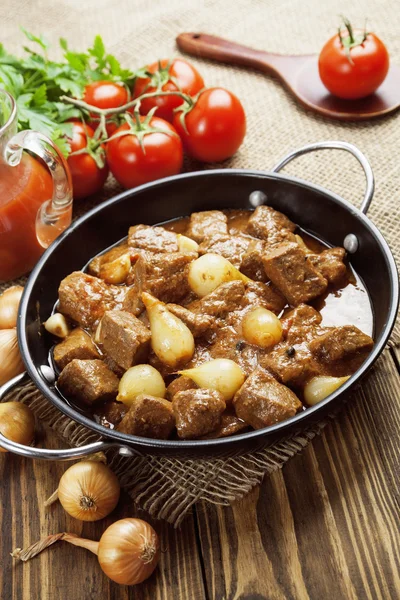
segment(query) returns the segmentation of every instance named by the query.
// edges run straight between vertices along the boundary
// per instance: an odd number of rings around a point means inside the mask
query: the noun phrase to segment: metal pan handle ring
[[[366,179],[366,188],[363,201],[360,208],[362,213],[367,214],[368,209],[372,200],[374,191],[374,175],[370,163],[364,154],[354,145],[348,142],[336,141],[327,141],[325,142],[320,142],[304,146],[302,148],[295,150],[288,154],[278,163],[273,167],[272,172],[278,172],[286,165],[294,159],[304,154],[315,151],[325,149],[337,149],[344,150],[350,153],[356,158],[363,168]]]
[[[77,447],[58,450],[54,449],[46,449],[23,445],[10,440],[3,436],[0,431],[0,447],[11,452],[25,457],[46,460],[53,460],[64,461],[75,460],[100,451],[104,451],[110,448],[117,448],[120,455],[128,456],[132,456],[136,453],[132,448],[111,442],[101,441],[95,442],[81,447]],[[0,403],[4,396],[15,387],[29,380],[27,373],[22,373],[0,387]]]

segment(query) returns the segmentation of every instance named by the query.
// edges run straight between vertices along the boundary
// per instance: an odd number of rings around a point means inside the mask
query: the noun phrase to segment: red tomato
[[[152,78],[141,78],[136,81],[133,93],[135,98],[145,93],[151,93],[157,90],[157,82],[160,82],[163,91],[177,91],[177,86],[170,80],[170,76],[176,79],[182,92],[188,95],[196,95],[204,86],[204,82],[201,76],[193,66],[183,59],[176,59],[171,62],[168,69],[169,60],[165,59],[160,61],[161,65],[161,71],[157,62],[147,67],[148,71],[155,74]],[[178,96],[162,96],[142,100],[140,107],[141,114],[146,115],[153,107],[157,107],[156,116],[172,123],[174,114],[174,109],[183,103],[183,99]]]
[[[101,109],[116,108],[120,107],[128,102],[128,94],[126,88],[123,86],[114,82],[108,81],[97,81],[86,85],[83,98],[86,103]],[[111,118],[107,120],[106,128],[109,136],[117,129],[118,125]],[[95,130],[99,123],[98,115],[92,113],[90,114],[91,120],[90,124]]]
[[[138,136],[134,133],[125,135],[111,140],[107,143],[107,160],[113,175],[125,188],[131,188],[141,184],[178,173],[182,167],[183,155],[182,142],[171,124],[154,116],[147,126],[143,124],[144,132],[148,126],[149,130],[142,138],[143,150],[140,144]],[[116,130],[115,135],[120,132],[129,130],[129,125],[126,123]],[[151,128],[164,129],[166,133],[152,131]],[[145,117],[141,117],[141,122],[145,122]]]
[[[182,124],[180,110],[175,115],[173,123],[181,138],[185,149],[189,155],[201,161],[208,162],[216,162],[224,160],[232,156],[239,148],[244,138],[246,131],[246,118],[242,105],[236,96],[223,88],[210,88],[201,93],[196,103],[190,111],[186,114],[185,119],[186,131]]]
[[[347,99],[357,99],[365,97],[373,93],[383,83],[389,68],[389,54],[383,42],[374,34],[352,29],[351,24],[345,21],[346,29],[331,38],[324,46],[319,57],[319,74],[324,85],[331,93],[340,98]]]
[[[99,191],[103,186],[107,178],[109,170],[106,164],[102,169],[98,167],[93,157],[88,152],[67,157],[67,161],[69,166],[72,178],[74,199],[82,199]],[[87,147],[87,134],[91,139],[95,133],[89,125],[84,125],[79,121],[72,121],[73,128],[72,139],[70,140],[71,152],[77,151]]]

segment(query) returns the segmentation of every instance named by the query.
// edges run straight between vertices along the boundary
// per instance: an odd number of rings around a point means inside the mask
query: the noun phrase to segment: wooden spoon
[[[374,94],[359,100],[344,100],[331,95],[323,84],[319,76],[317,55],[279,55],[257,50],[231,42],[215,36],[201,33],[182,33],[176,39],[178,47],[182,51],[197,57],[212,59],[221,62],[257,69],[277,77],[304,106],[328,117],[343,120],[365,120],[391,113],[400,107],[400,67],[392,65],[384,82]]]

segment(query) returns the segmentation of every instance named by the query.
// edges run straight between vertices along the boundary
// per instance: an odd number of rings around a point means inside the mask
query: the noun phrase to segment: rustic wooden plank
[[[260,488],[229,508],[199,506],[197,516],[209,597],[214,600],[254,599],[277,600],[318,600],[322,598],[371,599],[395,599],[400,588],[400,521],[397,501],[393,491],[395,476],[392,472],[397,458],[398,430],[396,424],[400,401],[400,379],[390,353],[386,352],[378,366],[336,419],[326,427],[322,435],[278,472],[264,481]]]
[[[92,600],[97,597],[106,600],[172,600],[205,599],[205,595],[193,518],[189,517],[178,532],[165,523],[151,522],[160,536],[163,551],[159,567],[154,575],[146,582],[133,588],[114,584],[102,573],[95,556],[83,549],[73,547],[64,543],[57,544],[26,564],[17,563],[8,555],[13,548],[26,546],[42,537],[54,532],[69,531],[94,539],[99,539],[102,533],[110,523],[125,516],[137,516],[149,521],[148,515],[132,508],[132,501],[127,497],[122,498],[118,507],[112,516],[98,523],[82,524],[67,516],[58,503],[45,510],[42,504],[55,488],[60,477],[66,467],[60,463],[35,462],[10,455],[0,455],[0,526],[2,534],[0,542],[0,599],[5,600],[76,600]],[[51,433],[43,437],[47,447],[60,447],[60,442]]]

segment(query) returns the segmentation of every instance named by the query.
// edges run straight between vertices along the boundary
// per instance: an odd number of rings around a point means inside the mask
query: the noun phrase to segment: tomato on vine
[[[239,148],[245,136],[246,130],[246,119],[243,107],[239,100],[234,94],[223,88],[210,88],[202,92],[194,99],[178,109],[175,114],[173,124],[181,138],[186,152],[195,159],[206,162],[216,162],[224,160],[232,156]]]
[[[366,30],[354,29],[349,21],[343,17],[344,29],[339,29],[338,33],[325,44],[319,56],[319,74],[324,85],[331,93],[340,98],[347,99],[357,99],[365,97],[373,93],[384,81],[389,69],[389,55],[385,45],[374,33],[367,32]]]
[[[84,102],[98,108],[102,109],[117,108],[126,104],[129,100],[128,91],[124,86],[114,82],[102,80],[91,83],[85,86],[83,98]],[[118,123],[115,118],[108,117],[106,123],[106,130],[109,137],[118,127]],[[95,130],[100,122],[97,114],[91,112],[90,117],[90,124]]]
[[[179,173],[183,162],[183,155],[182,142],[171,124],[164,120],[152,116],[154,109],[146,117],[136,114],[134,119],[127,115],[127,122],[118,128],[107,144],[107,161],[112,173],[119,183],[126,188],[130,188],[161,178]]]
[[[107,178],[109,170],[104,161],[104,150],[93,140],[94,132],[90,126],[79,121],[73,120],[72,122],[72,138],[69,139],[71,153],[68,157],[67,162],[71,173],[74,199],[81,199],[100,191],[104,184]]]
[[[184,94],[192,96],[197,94],[204,86],[204,81],[200,74],[191,64],[181,58],[170,61],[165,59],[154,63],[147,67],[146,71],[150,76],[137,79],[133,92],[134,99],[146,93],[153,93],[157,91],[180,91]],[[143,99],[140,104],[140,114],[147,115],[153,107],[157,107],[156,116],[172,123],[174,114],[174,109],[183,103],[183,99],[177,95],[161,96]]]

